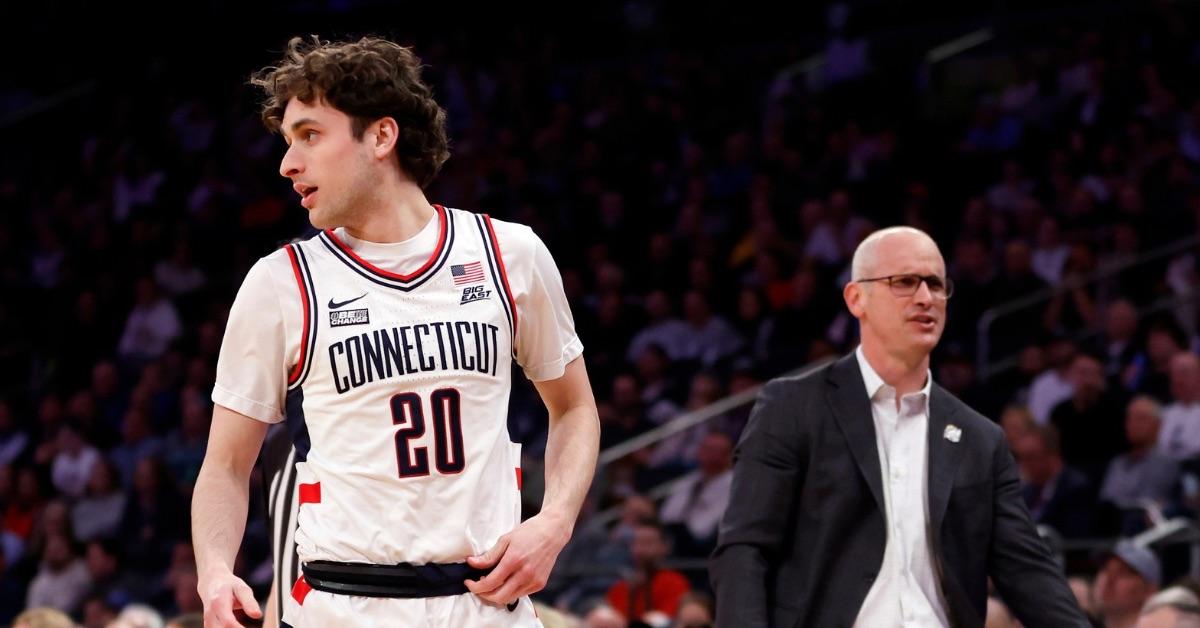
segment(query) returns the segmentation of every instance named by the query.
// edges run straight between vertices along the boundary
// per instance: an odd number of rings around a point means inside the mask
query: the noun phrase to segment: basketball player
[[[287,592],[297,605],[284,608],[283,626],[539,626],[528,595],[542,587],[572,528],[595,467],[599,430],[596,409],[559,274],[546,246],[526,227],[428,203],[423,192],[448,156],[443,113],[419,77],[420,62],[410,50],[379,38],[332,44],[294,39],[280,64],[257,73],[252,82],[266,91],[263,120],[289,144],[279,172],[291,180],[313,225],[324,231],[309,240],[293,243],[259,260],[248,273],[231,309],[218,365],[209,448],[193,496],[193,531],[207,626],[236,626],[235,609],[262,616],[248,586],[231,572],[246,520],[249,475],[269,424],[285,420],[294,444],[298,510],[295,541],[302,574]],[[507,438],[506,415],[513,359],[533,381],[551,417],[546,456],[546,496],[538,516],[519,521],[520,448]]]

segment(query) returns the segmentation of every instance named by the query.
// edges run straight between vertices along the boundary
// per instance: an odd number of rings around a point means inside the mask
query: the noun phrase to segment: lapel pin
[[[960,441],[962,433],[961,429],[955,425],[950,424],[945,427],[943,437],[953,443],[957,443]]]

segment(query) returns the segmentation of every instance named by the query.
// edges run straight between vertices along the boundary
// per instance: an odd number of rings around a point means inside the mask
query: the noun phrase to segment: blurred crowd
[[[622,49],[582,52],[554,33],[513,31],[506,47],[472,46],[469,33],[413,40],[450,125],[453,158],[428,193],[432,201],[531,225],[556,256],[584,346],[608,448],[787,371],[854,349],[857,328],[840,299],[856,243],[875,228],[904,222],[936,237],[955,285],[946,332],[934,362],[934,380],[1003,426],[1021,471],[1024,495],[1034,519],[1065,539],[1134,537],[1164,518],[1193,518],[1200,507],[1200,312],[1194,299],[1200,280],[1200,88],[1196,16],[1171,3],[1121,7],[1119,27],[1007,22],[990,43],[935,64],[912,46],[865,9],[836,4],[794,40],[736,38],[722,51],[672,32],[673,4],[630,0],[606,18],[625,38]],[[166,617],[200,611],[188,526],[188,499],[206,447],[213,373],[229,304],[249,265],[285,241],[312,233],[277,167],[284,145],[261,128],[242,66],[219,78],[181,80],[179,67],[160,62],[131,84],[99,85],[70,107],[78,114],[64,143],[37,142],[56,112],[27,119],[0,172],[0,372],[0,625],[33,606],[61,609],[85,626],[107,626],[130,606]],[[704,565],[729,493],[734,446],[751,410],[747,405],[602,467],[576,532],[540,601],[589,626],[625,626],[627,621],[698,628],[712,621]],[[1156,553],[1136,544],[1109,555],[1065,558],[1088,609],[1108,626],[1133,625],[1150,596],[1190,569],[1185,551]],[[525,381],[513,390],[508,423],[535,473],[545,441],[545,410]],[[271,578],[263,500],[254,498],[239,570],[261,589]],[[1194,593],[1163,591],[1149,609],[1195,606]],[[0,84],[0,105],[28,100],[19,89]],[[526,482],[528,511],[541,502],[536,480]],[[646,495],[666,481],[678,482],[661,502]],[[990,307],[1026,300],[993,319]]]

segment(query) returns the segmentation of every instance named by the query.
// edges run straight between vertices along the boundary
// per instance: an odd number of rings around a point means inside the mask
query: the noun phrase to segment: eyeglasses
[[[948,299],[952,296],[954,287],[953,281],[949,277],[944,278],[934,275],[899,274],[895,275],[854,280],[859,283],[872,282],[887,282],[893,295],[900,297],[907,297],[915,294],[923,281],[927,286],[931,294],[936,298]]]

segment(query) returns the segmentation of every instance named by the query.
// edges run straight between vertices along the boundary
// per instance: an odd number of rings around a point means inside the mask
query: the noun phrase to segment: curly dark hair
[[[411,49],[380,38],[364,37],[354,42],[327,42],[313,36],[308,40],[296,36],[289,41],[285,55],[276,66],[265,67],[252,75],[249,83],[264,90],[268,96],[262,104],[262,120],[270,131],[279,132],[286,104],[294,97],[307,105],[320,99],[351,117],[354,137],[358,139],[372,122],[390,115],[400,127],[396,150],[402,170],[423,189],[432,182],[449,156],[448,140],[445,127],[445,112],[434,99],[430,87],[421,80],[421,62]]]

